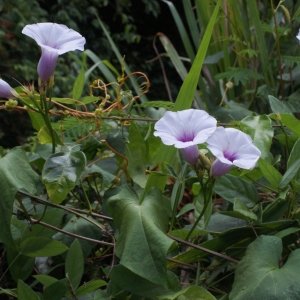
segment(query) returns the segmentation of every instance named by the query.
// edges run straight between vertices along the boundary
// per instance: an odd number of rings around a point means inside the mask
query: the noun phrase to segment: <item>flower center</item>
[[[178,136],[178,141],[184,142],[188,142],[193,141],[195,136],[193,132],[184,131],[184,133],[183,131],[179,137]]]
[[[223,154],[225,158],[232,162],[236,159],[236,153],[231,153],[230,151],[226,150]]]

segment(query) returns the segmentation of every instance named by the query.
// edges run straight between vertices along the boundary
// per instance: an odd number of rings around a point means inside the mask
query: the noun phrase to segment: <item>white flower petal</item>
[[[252,169],[255,165],[261,154],[260,150],[254,145],[250,136],[236,129],[232,128],[227,128],[219,127],[212,136],[207,139],[208,147],[212,153],[216,156],[218,162],[217,165],[222,164],[234,165],[241,168],[246,169]],[[218,174],[222,173],[221,171],[217,173],[212,169],[212,174]],[[224,167],[222,170],[227,168]]]
[[[0,80],[0,97],[5,98],[16,98],[17,94],[13,88],[5,81],[1,79]]]
[[[58,55],[64,54],[69,51],[79,50],[84,51],[85,38],[75,31],[62,24],[50,23],[36,23],[38,24],[26,25],[22,31],[22,33],[34,39],[37,43],[42,49],[42,56],[39,63],[38,68],[38,73],[43,83],[52,76],[55,68]]]
[[[212,117],[208,115],[205,111],[192,109],[189,109],[177,112],[166,112],[164,116],[155,124],[155,130],[154,135],[160,137],[165,145],[173,145],[177,148],[184,149],[183,152],[185,158],[190,164],[195,164],[195,159],[198,158],[198,151],[197,144],[205,142],[208,136],[212,134],[215,130],[217,121]]]

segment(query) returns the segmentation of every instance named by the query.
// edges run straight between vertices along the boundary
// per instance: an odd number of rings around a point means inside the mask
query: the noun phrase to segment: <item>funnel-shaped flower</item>
[[[236,166],[245,169],[252,169],[255,165],[261,154],[260,150],[253,144],[251,137],[244,133],[236,129],[228,128],[218,127],[212,136],[207,139],[208,148],[216,157],[216,159],[212,166],[211,173],[213,177],[216,177],[224,175],[234,166]]]
[[[63,54],[69,51],[73,51],[77,49],[82,51],[84,50],[85,38],[83,37],[77,32],[71,29],[64,25],[53,23],[39,23],[31,25],[26,25],[22,31],[22,33],[34,39],[37,43],[42,49],[42,54],[38,66],[37,70],[43,84],[45,82],[53,75],[57,60],[59,55]]]
[[[207,139],[216,129],[216,125],[217,121],[207,113],[205,111],[193,109],[190,109],[177,112],[166,112],[164,116],[155,124],[155,130],[154,135],[160,137],[165,145],[173,145],[177,148],[181,149],[185,160],[192,165],[196,164],[199,154],[197,144],[204,143]]]
[[[3,98],[17,98],[18,96],[17,92],[6,82],[4,80],[0,79],[0,97]]]

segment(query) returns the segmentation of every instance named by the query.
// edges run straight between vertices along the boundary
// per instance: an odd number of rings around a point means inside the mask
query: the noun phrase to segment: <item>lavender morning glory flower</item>
[[[216,177],[224,175],[234,166],[236,166],[245,169],[252,169],[255,165],[261,154],[260,150],[253,144],[251,137],[244,133],[236,129],[228,128],[218,127],[212,136],[207,139],[208,148],[216,157],[216,159],[212,166],[211,173],[213,177]]]
[[[42,53],[37,69],[40,78],[42,83],[46,82],[53,74],[55,69],[57,60],[59,55],[63,54],[69,51],[73,51],[77,49],[82,51],[84,50],[85,38],[83,37],[77,32],[71,29],[64,25],[53,23],[36,23],[38,24],[26,25],[22,31],[22,33],[34,39],[37,43],[42,49]]]
[[[6,82],[4,80],[0,79],[0,97],[7,98],[17,98],[18,96],[17,92]]]
[[[216,120],[203,110],[189,109],[177,112],[166,112],[164,116],[155,124],[155,130],[154,135],[160,137],[165,145],[173,145],[177,148],[181,149],[185,160],[192,165],[196,165],[199,153],[197,145],[205,142],[210,135],[216,130]]]

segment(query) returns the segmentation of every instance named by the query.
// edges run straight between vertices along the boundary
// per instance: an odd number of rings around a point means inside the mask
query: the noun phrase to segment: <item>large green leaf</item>
[[[84,268],[84,259],[83,254],[80,243],[77,239],[75,239],[68,251],[67,253],[65,265],[65,270],[66,276],[69,280],[71,285],[72,285],[73,290],[76,290],[80,283],[83,274]]]
[[[248,207],[252,207],[258,200],[258,195],[256,190],[254,186],[250,183],[243,179],[230,175],[225,175],[217,178],[213,189],[215,193],[219,194],[222,197],[228,201],[234,203],[234,200],[236,197],[240,199],[245,202]]]
[[[163,201],[167,201],[162,196],[161,192],[156,188],[149,189],[141,203],[138,196],[132,188],[125,186],[120,193],[110,198],[107,203],[108,208],[119,230],[119,235],[116,246],[116,254],[120,259],[120,263],[133,272],[142,277],[152,282],[166,287],[167,281],[166,258],[166,254],[173,241],[165,235],[167,228],[169,212],[164,208]]]
[[[153,124],[145,124],[131,123],[130,129],[128,137],[129,143],[126,144],[126,156],[128,159],[128,170],[133,180],[142,187],[144,187],[147,180],[146,169],[153,166],[152,164],[155,157],[160,143],[159,139],[153,136]]]
[[[300,249],[295,250],[290,254],[288,259],[284,266],[280,268],[279,263],[282,251],[282,243],[280,238],[273,236],[260,236],[248,246],[245,257],[238,263],[235,275],[235,278],[232,290],[229,296],[229,300],[253,300],[262,299],[266,300],[281,299],[287,299],[294,300],[299,299],[300,289],[299,271],[300,265]]]
[[[45,185],[47,189],[48,194],[51,200],[55,203],[59,203],[63,201],[67,195],[70,190],[74,188],[75,185],[79,179],[85,168],[86,164],[86,159],[84,153],[80,151],[68,152],[59,152],[52,155],[47,159],[44,167],[42,173],[42,180]]]
[[[26,284],[21,280],[18,280],[17,295],[18,293],[18,300],[40,300],[39,296]]]
[[[261,157],[265,159],[268,158],[274,132],[274,130],[271,125],[271,121],[269,117],[265,115],[260,116],[249,116],[243,119],[240,124],[242,131],[249,135],[253,140],[254,145],[258,147],[261,152]]]
[[[271,187],[277,190],[279,185],[280,180],[281,182],[282,177],[281,173],[272,165],[267,161],[260,158],[258,162],[258,165],[263,175],[268,181],[269,182]]]
[[[9,153],[4,157],[0,159],[0,193],[1,197],[0,206],[0,215],[1,213],[0,222],[0,240],[11,248],[16,248],[11,234],[11,217],[13,209],[13,202],[16,194],[18,190],[22,189],[26,189],[29,193],[34,194],[36,191],[36,187],[39,181],[39,177],[31,168],[28,162],[26,154],[22,147],[16,147],[9,151]]]
[[[156,296],[163,295],[168,293],[177,292],[180,288],[180,284],[177,276],[173,272],[167,271],[167,282],[166,287],[162,287],[160,284],[156,284],[145,279],[139,276],[126,268],[122,265],[115,265],[109,274],[109,278],[111,279],[111,283],[116,284],[124,290],[131,292],[135,295],[147,297],[147,299],[157,299]]]

